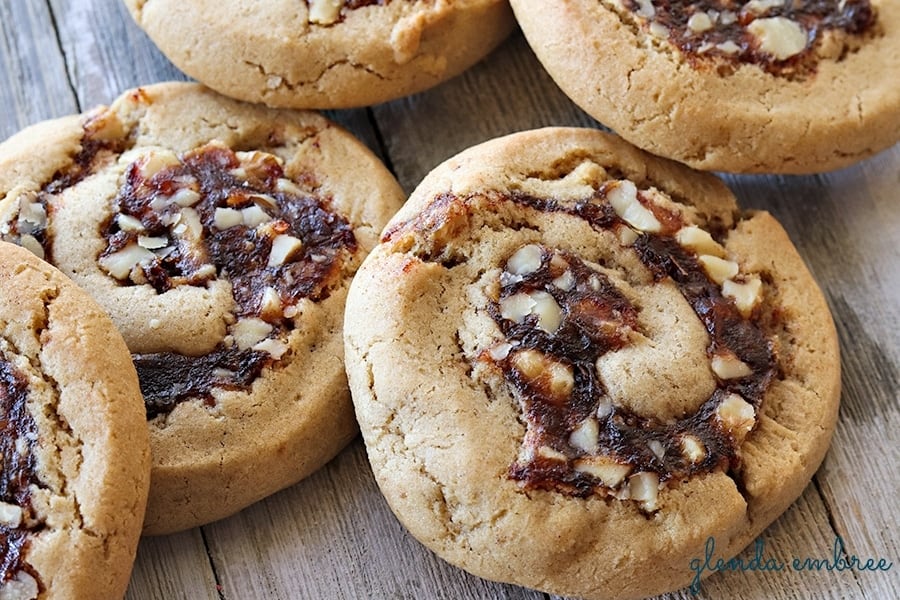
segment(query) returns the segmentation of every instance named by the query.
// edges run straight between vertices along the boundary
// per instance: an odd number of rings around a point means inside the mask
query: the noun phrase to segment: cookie
[[[780,225],[766,212],[740,212],[729,189],[715,177],[639,151],[618,138],[595,130],[550,128],[499,138],[461,153],[430,172],[384,232],[352,283],[345,320],[345,352],[352,395],[375,477],[394,512],[416,538],[446,560],[480,576],[568,596],[633,599],[676,589],[692,582],[691,559],[703,557],[706,540],[714,537],[718,556],[734,556],[797,498],[824,456],[835,423],[839,396],[839,361],[835,330],[824,298]]]
[[[93,300],[58,271],[17,246],[0,242],[0,457],[0,597],[15,599],[73,599],[122,598],[128,583],[141,529],[149,483],[150,451],[138,381],[125,344],[108,317]]]
[[[814,173],[840,168],[875,154],[900,140],[900,79],[892,74],[900,72],[900,4],[889,0],[719,0],[656,2],[645,0],[512,0],[512,5],[524,33],[541,62],[564,92],[587,112],[642,149],[703,169],[753,173]]]
[[[87,291],[109,312],[133,355],[145,401],[153,460],[145,533],[172,532],[221,518],[303,478],[334,456],[357,432],[343,368],[341,323],[349,280],[404,196],[396,182],[379,161],[352,136],[315,113],[268,109],[227,99],[197,84],[165,83],[129,91],[107,108],[29,128],[0,146],[0,234],[52,262]]]
[[[189,75],[224,94],[246,101],[265,103],[270,106],[298,108],[348,108],[375,104],[427,89],[458,74],[489,53],[513,29],[514,19],[506,0],[470,0],[462,3],[445,0],[302,0],[258,3],[251,6],[239,0],[182,2],[177,0],[125,0],[132,16],[171,61]]]

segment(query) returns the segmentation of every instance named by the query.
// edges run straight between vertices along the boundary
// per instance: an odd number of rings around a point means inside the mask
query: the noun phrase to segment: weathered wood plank
[[[44,1],[28,2],[0,2],[0,84],[0,105],[2,109],[0,121],[0,140],[5,139],[22,128],[41,120],[62,116],[76,111],[77,107],[75,97],[67,79],[64,60],[55,35],[51,14]]]
[[[126,595],[126,600],[220,600],[217,586],[203,542],[200,529],[194,529],[189,531],[168,536],[142,539],[129,588]]]
[[[517,131],[555,125],[574,126],[599,126],[597,122],[577,108],[555,85],[536,59],[522,36],[517,31],[497,51],[462,75],[431,90],[372,108],[399,182],[409,194],[425,174],[444,160],[466,148],[489,139]]]
[[[122,0],[49,0],[59,28],[59,36],[66,59],[68,71],[81,106],[84,110],[100,104],[107,104],[125,90],[151,82],[188,79],[155,48],[146,36],[133,22]]]

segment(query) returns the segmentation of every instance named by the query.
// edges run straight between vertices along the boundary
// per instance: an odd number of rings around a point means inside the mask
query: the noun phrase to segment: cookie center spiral
[[[535,244],[524,245],[507,258],[500,276],[498,293],[487,309],[504,337],[478,357],[499,369],[522,410],[527,428],[518,459],[509,469],[509,476],[529,488],[554,490],[581,496],[596,494],[640,501],[645,510],[654,510],[659,487],[700,473],[737,466],[740,444],[755,425],[766,389],[776,370],[772,345],[752,318],[759,297],[759,278],[740,275],[738,264],[725,258],[724,248],[702,229],[682,222],[679,217],[653,202],[651,195],[627,181],[613,181],[601,187],[594,198],[572,204],[531,197],[516,197],[514,201],[543,211],[566,212],[586,220],[595,228],[618,232],[617,237],[634,252],[657,284],[675,285],[708,334],[707,363],[715,382],[712,392],[678,417],[662,413],[654,415],[611,397],[608,383],[617,373],[598,370],[599,359],[629,346],[640,334],[639,311],[606,275],[570,252]],[[653,390],[661,396],[681,393],[676,387]]]
[[[202,287],[215,278],[229,280],[235,304],[235,322],[229,326],[228,335],[211,353],[196,358],[173,353],[135,354],[134,358],[150,416],[170,410],[180,400],[200,396],[210,401],[212,387],[239,389],[248,387],[264,368],[281,358],[289,347],[285,340],[302,299],[317,301],[326,298],[347,257],[357,249],[356,240],[349,222],[316,199],[306,194],[284,174],[280,158],[264,152],[238,152],[214,142],[178,157],[169,151],[151,151],[130,165],[114,204],[114,217],[103,231],[108,245],[99,258],[100,267],[123,285],[151,285],[159,294],[180,286]]]

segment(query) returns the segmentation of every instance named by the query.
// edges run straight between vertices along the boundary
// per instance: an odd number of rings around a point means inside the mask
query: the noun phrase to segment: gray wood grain
[[[799,501],[761,535],[766,555],[783,560],[830,557],[836,536],[842,536],[846,554],[900,561],[900,528],[895,507],[900,488],[900,253],[900,145],[843,171],[812,177],[725,176],[744,208],[768,209],[783,223],[823,289],[835,315],[841,342],[844,392],[839,424],[827,460]],[[131,600],[180,599],[370,598],[537,599],[546,595],[478,579],[444,563],[412,539],[391,514],[372,479],[361,442],[357,441],[313,477],[219,523],[176,535],[142,540],[127,597]],[[123,89],[162,80],[185,79],[135,26],[120,0],[0,0],[0,137],[4,138],[27,124],[113,100]],[[599,126],[559,92],[517,32],[491,56],[461,76],[427,92],[364,110],[329,112],[330,116],[352,131],[390,165],[407,192],[435,165],[466,147],[505,133],[549,125]],[[900,598],[900,565],[887,572],[727,572],[710,576],[698,598]],[[684,589],[663,598],[685,600],[696,597]]]
[[[43,1],[26,2],[3,0],[0,4],[0,88],[0,115],[0,140],[5,139],[23,127],[41,120],[65,115],[76,111],[77,104],[66,74],[65,64],[57,41],[51,13]]]

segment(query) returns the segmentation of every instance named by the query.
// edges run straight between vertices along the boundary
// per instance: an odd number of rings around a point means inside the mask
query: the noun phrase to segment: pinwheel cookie
[[[839,168],[870,156],[900,140],[900,65],[900,3],[890,0],[704,0],[700,1],[606,0],[512,0],[511,5],[532,48],[559,86],[586,111],[639,147],[698,168],[742,172],[809,173]]]
[[[0,242],[0,491],[0,597],[19,600],[121,598],[126,590],[140,533],[149,484],[150,452],[138,381],[125,344],[108,317],[92,299],[58,271],[17,246]]]
[[[244,100],[291,108],[345,108],[374,104],[424,90],[454,76],[484,57],[511,32],[514,22],[507,0],[297,0],[249,3],[239,0],[153,0],[124,0],[136,21],[178,68],[220,92]]]
[[[173,531],[220,518],[302,478],[329,460],[356,432],[342,361],[341,323],[348,282],[380,230],[402,201],[400,187],[373,155],[347,133],[316,114],[267,109],[226,99],[195,84],[169,83],[129,91],[110,106],[82,116],[44,123],[20,133],[0,147],[1,234],[51,261],[98,300],[123,333],[137,368],[149,420],[153,465],[146,533]]]
[[[839,394],[839,365],[835,331],[824,299],[781,227],[766,213],[739,211],[729,190],[716,178],[643,153],[611,135],[594,130],[548,129],[511,135],[468,150],[433,170],[383,232],[381,242],[365,261],[351,287],[345,322],[345,351],[354,403],[375,476],[393,510],[414,536],[447,560],[478,575],[564,595],[627,598],[653,595],[687,585],[693,576],[689,566],[711,536],[724,557],[734,555],[799,496],[826,452],[835,421]]]

